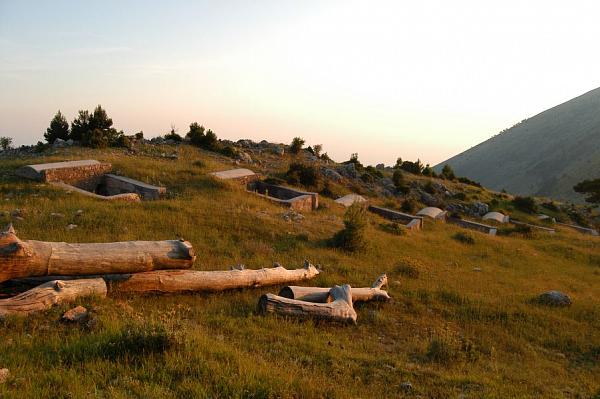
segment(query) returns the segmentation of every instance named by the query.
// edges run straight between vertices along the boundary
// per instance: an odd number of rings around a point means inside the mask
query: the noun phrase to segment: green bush
[[[295,162],[290,165],[286,174],[286,179],[289,184],[300,184],[307,188],[314,189],[319,192],[322,187],[323,180],[319,169],[317,166]]]
[[[299,137],[294,137],[290,145],[290,152],[293,154],[297,154],[301,151],[304,144],[305,144],[305,140]]]
[[[346,210],[344,217],[344,228],[334,235],[333,240],[333,246],[351,252],[355,252],[365,250],[368,245],[366,232],[368,223],[367,214],[367,208],[363,204],[355,203]]]
[[[525,197],[517,196],[512,200],[512,204],[519,210],[530,214],[537,213],[537,205],[533,197]]]
[[[471,245],[475,244],[475,239],[470,234],[462,232],[458,232],[451,237],[455,240],[465,244]]]
[[[382,223],[378,226],[384,231],[398,236],[402,236],[406,235],[406,229],[403,227],[398,223]]]
[[[407,213],[411,213],[415,211],[416,207],[416,206],[415,202],[409,199],[407,199],[402,203],[401,208],[402,211]]]

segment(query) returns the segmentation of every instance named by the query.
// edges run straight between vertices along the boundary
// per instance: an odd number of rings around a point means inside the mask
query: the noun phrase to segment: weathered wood
[[[269,313],[275,313],[288,316],[302,317],[346,323],[356,323],[357,315],[353,307],[352,298],[352,289],[349,285],[335,286],[329,291],[333,301],[329,303],[316,303],[287,298],[271,294],[262,295],[259,301],[259,311],[264,314]]]
[[[50,281],[23,293],[10,298],[0,300],[0,319],[8,315],[18,314],[19,315],[26,315],[30,313],[48,309],[55,305],[74,301],[78,298],[93,295],[105,297],[107,292],[107,286],[103,279],[98,278],[96,279],[84,279],[68,281],[56,280]]]
[[[319,272],[317,268],[306,261],[303,268],[288,270],[281,266],[256,270],[244,269],[237,269],[226,271],[203,271],[181,270],[168,270],[130,274],[122,276],[108,276],[110,292],[129,293],[166,293],[189,292],[215,292],[233,289],[258,287],[296,282],[311,279],[317,276]]]
[[[179,240],[157,241],[137,241],[106,243],[91,243],[73,244],[61,242],[23,241],[18,238],[11,224],[4,232],[0,233],[0,282],[21,277],[53,275],[85,275],[131,273],[165,269],[188,269],[194,264],[195,256],[192,245],[188,241]]]
[[[317,303],[327,303],[332,301],[331,288],[323,287],[284,286],[280,291],[278,295],[282,297]],[[391,299],[387,291],[380,289],[387,284],[387,274],[381,274],[374,283],[371,288],[352,288],[352,300],[355,302],[380,301],[387,301]]]

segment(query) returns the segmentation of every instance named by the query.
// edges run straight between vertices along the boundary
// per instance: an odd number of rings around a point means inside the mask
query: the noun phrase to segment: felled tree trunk
[[[291,299],[317,303],[327,303],[333,301],[331,293],[331,288],[312,287],[292,286],[287,286],[280,289],[279,296]],[[380,289],[387,284],[387,278],[386,274],[381,274],[377,279],[371,288],[352,288],[352,300],[355,302],[380,301],[388,301],[390,297],[387,291]]]
[[[303,268],[288,270],[281,266],[256,270],[245,269],[239,270],[219,271],[166,270],[131,274],[120,276],[106,276],[111,292],[128,293],[152,293],[205,292],[217,292],[232,289],[247,288],[283,284],[311,279],[317,276],[319,272],[317,268],[306,261]]]
[[[131,273],[163,269],[186,269],[191,267],[195,259],[195,255],[192,246],[189,242],[181,240],[157,241],[131,241],[127,242],[71,244],[62,242],[22,241],[17,237],[13,228],[9,226],[4,232],[0,233],[0,282],[21,277],[55,275],[89,275]]]
[[[316,303],[287,298],[271,294],[262,295],[259,301],[259,311],[264,314],[267,313],[275,313],[288,316],[304,317],[346,323],[356,323],[357,315],[353,307],[352,298],[352,289],[349,285],[335,286],[329,291],[333,301],[329,303]]]
[[[78,298],[86,296],[95,295],[105,297],[107,292],[107,286],[103,279],[98,278],[94,279],[84,279],[68,281],[56,280],[47,282],[30,290],[10,298],[0,300],[0,319],[7,315],[18,314],[25,315],[30,313],[48,309],[55,305],[74,301]]]

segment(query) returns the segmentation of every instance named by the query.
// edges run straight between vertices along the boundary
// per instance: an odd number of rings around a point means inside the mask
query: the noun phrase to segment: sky
[[[600,86],[600,54],[598,50],[600,1],[400,1],[323,0],[191,1],[54,1],[0,0],[0,136],[13,136],[15,144],[33,144],[41,139],[53,115],[60,109],[70,122],[80,109],[92,109],[100,103],[112,118],[116,128],[132,134],[142,130],[147,138],[167,133],[173,124],[182,136],[194,120],[213,130],[221,138],[236,140],[243,138],[289,143],[296,135],[304,138],[308,144],[321,144],[334,160],[344,161],[354,152],[364,164],[393,164],[397,157],[435,164],[461,152],[521,120]]]

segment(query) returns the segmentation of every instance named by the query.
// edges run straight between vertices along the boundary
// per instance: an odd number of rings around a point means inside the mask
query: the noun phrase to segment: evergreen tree
[[[68,140],[70,137],[69,126],[68,122],[60,110],[59,110],[50,122],[50,126],[46,130],[44,137],[48,143],[52,144],[57,139]]]

